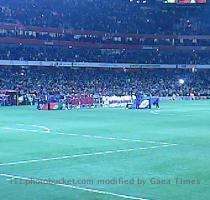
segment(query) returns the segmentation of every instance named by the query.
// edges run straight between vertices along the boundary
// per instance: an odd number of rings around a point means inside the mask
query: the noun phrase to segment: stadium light
[[[184,79],[179,79],[179,82],[181,85],[184,84],[185,80],[184,82]]]

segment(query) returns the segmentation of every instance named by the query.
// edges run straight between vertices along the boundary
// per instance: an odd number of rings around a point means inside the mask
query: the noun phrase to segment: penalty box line
[[[178,144],[163,144],[165,145],[153,146],[147,147],[133,148],[125,149],[111,150],[98,152],[90,153],[79,154],[71,155],[66,155],[57,157],[45,158],[38,159],[26,160],[18,161],[14,162],[2,163],[1,162],[0,167],[5,166],[11,166],[25,164],[33,163],[44,162],[50,161],[61,160],[71,159],[85,157],[96,156],[100,156],[110,154],[121,153],[126,152],[130,152],[144,150],[155,149],[159,148],[163,148],[175,146]]]
[[[150,200],[148,199],[147,199],[139,197],[127,195],[115,193],[114,192],[110,192],[101,190],[93,189],[82,187],[71,185],[63,184],[59,183],[55,183],[46,181],[47,182],[43,182],[43,184],[57,186],[65,188],[73,189],[82,191],[87,192],[99,194],[104,195],[106,195],[118,197],[123,199],[140,200]],[[19,176],[8,174],[6,174],[0,173],[0,176],[9,179],[16,179],[20,180],[29,181],[34,180],[32,181],[37,182],[41,180],[37,179],[27,177]]]
[[[139,143],[143,143],[154,144],[163,145],[172,144],[172,143],[147,140],[133,139],[125,138],[107,137],[96,135],[80,134],[72,133],[68,133],[57,131],[53,131],[46,127],[35,125],[30,125],[33,127],[42,127],[46,129],[47,130],[41,131],[43,130],[29,129],[21,128],[3,127],[4,130],[10,130],[19,131],[23,133],[23,131],[34,133],[47,133],[53,135],[71,136],[82,137],[86,138],[90,138],[102,140],[111,140],[132,142]],[[19,123],[18,125],[20,125]]]
[[[110,140],[125,141],[129,142],[142,143],[156,144],[165,145],[170,144],[172,143],[162,142],[157,141],[145,140],[136,139],[122,138],[110,137],[106,137],[95,135],[90,135],[84,134],[86,135],[82,134],[83,135],[79,134],[75,134],[60,132],[53,132],[52,134],[60,135],[69,136],[76,136],[88,138],[100,139],[105,140]]]

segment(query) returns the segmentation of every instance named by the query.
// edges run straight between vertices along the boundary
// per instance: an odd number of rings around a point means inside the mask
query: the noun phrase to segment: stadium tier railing
[[[89,67],[96,68],[119,68],[123,69],[123,68],[127,69],[150,68],[157,68],[155,69],[164,68],[164,69],[171,68],[190,69],[196,68],[201,69],[210,69],[210,65],[200,65],[180,64],[176,64],[178,65],[172,64],[143,64],[123,63],[110,63],[90,62],[69,62],[49,61],[30,61],[12,60],[0,60],[0,66],[33,66],[52,67],[61,67],[80,68],[85,68]]]

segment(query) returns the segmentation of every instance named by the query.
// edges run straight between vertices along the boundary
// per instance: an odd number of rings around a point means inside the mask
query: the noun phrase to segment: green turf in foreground
[[[66,155],[70,155],[99,152],[114,151],[121,149],[127,149],[143,147],[147,149],[134,151],[82,157],[31,163],[20,164],[8,166],[0,166],[0,173],[32,178],[51,179],[80,180],[84,179],[90,183],[77,184],[77,186],[115,193],[155,200],[208,200],[210,195],[210,173],[209,169],[210,163],[210,101],[179,101],[175,102],[162,102],[160,110],[156,112],[147,110],[142,111],[121,109],[99,109],[62,111],[38,111],[33,107],[0,107],[0,163],[6,163],[24,160],[58,157]],[[73,189],[49,185],[34,184],[26,185],[12,182],[5,177],[0,176],[0,200],[102,200],[116,200],[125,199],[116,196],[99,194]],[[139,139],[143,142],[134,142],[94,138],[93,136]],[[163,148],[158,142],[175,143],[179,145]],[[180,180],[196,180],[194,184],[182,184]],[[120,182],[116,183],[115,179],[132,180],[130,184]],[[46,134],[46,129],[30,126],[35,125],[48,127],[51,132]],[[60,132],[71,134],[78,134],[75,136],[54,134]],[[161,183],[158,181],[150,183],[153,178],[166,181]],[[100,179],[107,180],[106,184],[98,183]],[[145,184],[138,184],[137,180],[144,180]],[[155,149],[148,149],[152,146],[161,146]],[[146,142],[151,140],[158,143],[153,144]],[[34,133],[27,130],[36,130]],[[175,178],[179,178],[177,184]],[[90,135],[88,138],[83,135]]]

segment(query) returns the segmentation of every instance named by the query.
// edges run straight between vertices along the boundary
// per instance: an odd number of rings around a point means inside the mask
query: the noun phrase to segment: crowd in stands
[[[202,6],[200,8],[184,7],[181,9],[174,6],[170,7],[165,6],[161,3],[157,4],[154,0],[143,1],[139,0],[114,0],[110,1],[96,0],[32,0],[25,0],[19,1],[15,0],[2,0],[0,4],[0,22],[19,23],[25,25],[74,29],[79,30],[93,30],[109,32],[147,33],[176,34],[209,34],[210,26],[209,8]]]
[[[47,67],[21,67],[0,67],[0,88],[4,90],[16,90],[18,93],[23,94],[36,93],[40,97],[51,94],[66,95],[70,94],[95,95],[129,95],[139,93],[157,96],[171,96],[174,94],[179,96],[188,95],[191,91],[197,96],[203,95],[208,96],[210,95],[210,72],[208,71],[199,70],[193,74],[192,71],[184,69],[135,69],[131,70],[113,69],[76,69],[52,67],[50,69]],[[180,84],[179,79],[183,79],[185,80],[184,84]]]
[[[0,60],[20,60],[43,61],[48,61],[87,62],[103,62],[120,63],[153,64],[210,64],[209,53],[208,51],[201,52],[192,50],[193,51],[184,51],[176,50],[169,51],[165,50],[165,51],[157,49],[151,50],[146,50],[112,49],[83,48],[65,47],[55,47],[51,46],[45,47],[33,46],[35,47],[30,46],[18,45],[19,46],[2,45],[0,48]]]
[[[195,6],[187,7],[165,6],[152,0],[146,1],[128,0],[114,0],[110,1],[96,0],[29,0],[18,1],[14,0],[2,0],[0,3],[0,23],[5,24],[17,24],[19,27],[23,26],[53,27],[61,30],[68,29],[74,30],[101,31],[105,33],[117,33],[167,35],[192,35],[208,34],[210,31],[210,19],[209,15],[210,7],[206,6]],[[20,42],[9,46],[6,41],[1,41],[0,52],[0,59],[19,60],[37,60],[68,61],[73,62],[77,61],[84,62],[100,62],[154,64],[210,64],[210,59],[208,59],[210,39],[188,39],[183,40],[179,38],[175,39],[161,39],[147,38],[127,40],[126,38],[115,39],[101,36],[81,37],[79,35],[40,33],[31,33],[23,34],[23,30],[19,29],[4,31],[0,30],[0,39],[7,37],[14,37],[24,39],[38,39],[46,41],[39,46],[33,42],[27,45]],[[84,48],[84,45],[70,46],[54,45],[51,41],[55,39],[58,40],[80,42],[90,42],[97,47],[89,47],[87,43]],[[114,47],[104,48],[101,44],[109,44],[113,45],[118,44],[123,45],[118,48]],[[138,49],[126,48],[125,44],[128,45],[141,45],[142,47]],[[182,46],[187,46],[190,48],[181,51]],[[165,44],[169,49],[162,48]]]

